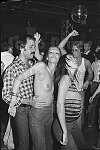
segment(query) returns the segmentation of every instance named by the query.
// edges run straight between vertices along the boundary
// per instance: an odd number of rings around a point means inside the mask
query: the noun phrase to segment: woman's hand
[[[59,142],[63,145],[67,145],[68,141],[67,132],[63,132],[63,141],[61,141]]]

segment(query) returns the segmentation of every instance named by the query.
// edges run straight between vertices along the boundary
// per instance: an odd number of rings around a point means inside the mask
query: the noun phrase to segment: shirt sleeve
[[[3,80],[3,84],[2,95],[2,99],[8,104],[10,104],[11,98],[11,94],[14,82],[15,79],[13,71],[11,69],[7,69],[4,76]]]

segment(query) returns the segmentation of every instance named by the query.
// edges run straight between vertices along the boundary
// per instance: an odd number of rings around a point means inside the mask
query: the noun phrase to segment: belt
[[[21,104],[20,107],[29,107],[30,105],[25,104]]]

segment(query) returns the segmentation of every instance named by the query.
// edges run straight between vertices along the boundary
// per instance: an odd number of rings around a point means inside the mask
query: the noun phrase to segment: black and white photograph
[[[100,150],[100,1],[98,0],[58,0],[50,1],[52,0],[2,0],[0,3],[1,11],[0,24],[1,34],[0,38],[1,42],[1,98],[0,102],[1,110],[0,116],[1,120],[1,150]]]

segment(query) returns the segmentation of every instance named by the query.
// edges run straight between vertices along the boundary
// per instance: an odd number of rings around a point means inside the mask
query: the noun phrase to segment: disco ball
[[[84,6],[80,5],[79,6],[75,6],[72,10],[71,15],[71,17],[74,22],[81,23],[85,20],[86,20],[88,12],[87,14],[87,10]]]

